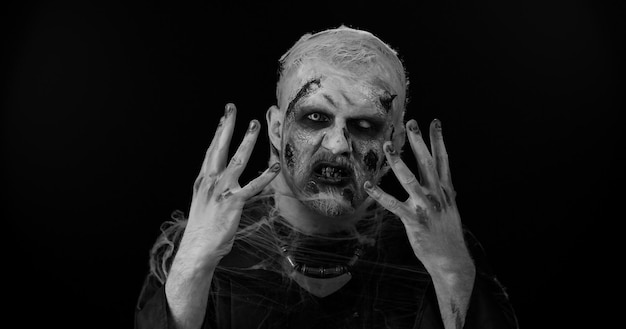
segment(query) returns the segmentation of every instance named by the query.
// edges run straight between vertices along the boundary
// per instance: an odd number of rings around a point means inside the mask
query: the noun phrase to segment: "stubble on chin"
[[[321,192],[315,195],[313,195],[302,200],[305,205],[312,210],[322,215],[329,217],[333,217],[349,215],[355,212],[355,208],[337,192],[333,191]]]

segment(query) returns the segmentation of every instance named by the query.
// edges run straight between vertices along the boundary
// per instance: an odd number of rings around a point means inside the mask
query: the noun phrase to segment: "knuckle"
[[[390,197],[385,199],[386,203],[389,210],[395,210],[399,208],[400,204],[395,198],[392,198]]]
[[[220,202],[228,199],[233,195],[232,191],[231,191],[228,189],[226,190],[217,196],[216,201]]]
[[[206,190],[205,194],[210,198],[213,194],[216,186],[217,185],[216,182],[212,182],[208,187]]]
[[[435,167],[434,162],[432,158],[433,157],[429,157],[423,160],[422,161],[423,165],[427,168],[433,168]]]
[[[239,166],[243,165],[244,161],[243,160],[240,156],[236,155],[231,158],[230,164],[234,166]]]
[[[248,184],[248,190],[253,192],[258,190],[260,186],[259,182],[257,181],[253,181]]]
[[[411,173],[402,180],[401,183],[405,185],[411,185],[417,182],[417,179],[415,175]]]

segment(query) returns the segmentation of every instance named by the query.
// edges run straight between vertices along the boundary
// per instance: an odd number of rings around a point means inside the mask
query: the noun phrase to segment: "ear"
[[[282,124],[283,118],[282,111],[277,106],[273,105],[268,110],[266,113],[266,119],[268,127],[268,134],[270,141],[272,145],[276,150],[280,150],[281,146],[282,134]]]
[[[393,136],[391,136],[391,138],[393,145],[397,148],[395,149],[401,150],[403,147],[407,138],[406,133],[405,125],[401,123],[397,125],[394,125],[395,130],[394,128]]]

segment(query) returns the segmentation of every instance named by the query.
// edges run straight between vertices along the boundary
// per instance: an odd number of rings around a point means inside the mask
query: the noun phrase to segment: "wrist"
[[[463,290],[467,289],[471,290],[474,283],[476,273],[475,264],[471,263],[456,267],[453,269],[438,269],[433,271],[429,271],[434,284],[438,286],[445,287],[455,291],[460,289]]]
[[[192,233],[186,231],[182,238],[175,256],[172,266],[176,263],[180,263],[184,267],[194,271],[213,271],[223,257],[230,252],[230,246],[224,246],[219,244],[219,243],[206,238],[206,235]]]

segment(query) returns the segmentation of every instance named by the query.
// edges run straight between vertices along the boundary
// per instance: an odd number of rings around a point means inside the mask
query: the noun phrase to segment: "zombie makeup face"
[[[281,158],[285,180],[298,199],[310,208],[323,215],[330,216],[346,215],[355,211],[368,196],[362,186],[366,180],[377,182],[383,173],[384,154],[382,150],[383,143],[391,137],[393,120],[391,110],[395,96],[381,84],[374,81],[356,80],[340,72],[329,70],[317,70],[318,74],[306,80],[297,91],[285,110],[285,114],[282,133]]]

